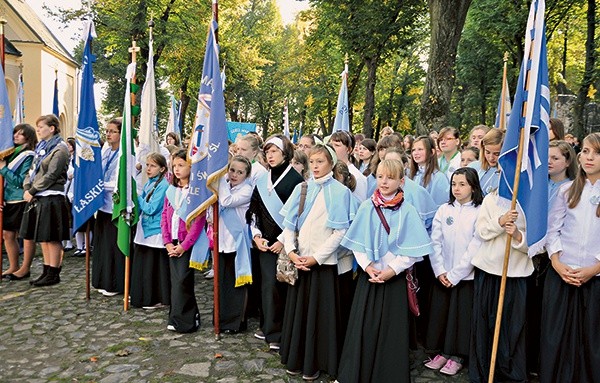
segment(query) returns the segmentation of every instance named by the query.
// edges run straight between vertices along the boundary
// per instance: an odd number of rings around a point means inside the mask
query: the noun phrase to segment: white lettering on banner
[[[198,187],[190,187],[189,190],[189,194],[192,195],[199,195],[200,193],[200,188]]]
[[[207,179],[208,175],[207,172],[203,171],[198,171],[196,174],[197,181],[198,180],[202,180]]]
[[[78,203],[73,205],[76,212],[79,213],[89,204],[96,198],[102,195],[104,188],[104,180],[99,179],[97,184],[88,191]]]

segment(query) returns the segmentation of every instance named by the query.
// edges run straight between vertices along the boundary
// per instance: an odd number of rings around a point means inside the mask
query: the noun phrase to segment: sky
[[[81,7],[81,0],[25,0],[32,7],[62,44],[72,53],[74,49],[82,38],[83,28],[83,23],[75,21],[69,24],[67,28],[61,23],[49,17],[42,7],[45,5],[51,8],[58,7],[77,9]],[[294,19],[296,14],[300,11],[309,8],[309,0],[300,1],[294,0],[276,0],[279,7],[284,24],[291,23]]]

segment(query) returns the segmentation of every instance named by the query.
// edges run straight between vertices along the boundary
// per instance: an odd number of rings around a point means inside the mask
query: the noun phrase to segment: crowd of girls
[[[296,147],[284,135],[273,135],[263,143],[255,134],[238,138],[225,175],[219,180],[219,266],[220,309],[217,321],[225,335],[246,331],[249,316],[257,315],[260,327],[252,332],[280,356],[288,374],[311,382],[323,372],[341,382],[410,382],[409,349],[421,345],[429,355],[423,366],[452,376],[465,367],[472,382],[487,381],[506,242],[510,251],[502,325],[495,369],[497,381],[528,381],[528,372],[537,372],[541,382],[600,382],[599,333],[595,329],[600,321],[600,236],[600,133],[592,133],[583,140],[580,155],[564,140],[564,129],[558,120],[551,122],[548,176],[549,226],[544,252],[531,255],[526,243],[527,227],[522,211],[497,194],[501,171],[498,161],[505,133],[481,125],[473,128],[464,146],[458,130],[450,126],[428,136],[402,137],[389,128],[380,142],[338,131],[325,140],[315,135],[304,135]],[[140,217],[133,240],[131,306],[149,309],[169,307],[167,329],[182,333],[197,331],[201,322],[194,291],[194,272],[189,262],[207,233],[212,214],[202,214],[185,225],[191,168],[185,150],[177,150],[177,137],[168,138],[175,149],[169,159],[155,152],[145,157],[146,181],[139,196]],[[35,243],[41,243],[44,263],[42,274],[31,283],[39,287],[60,282],[62,242],[70,236],[65,197],[69,153],[54,115],[39,117],[35,130],[26,123],[14,129],[15,153],[0,162],[0,173],[5,177],[4,236],[10,265],[2,277],[16,281],[29,277]],[[104,204],[96,216],[93,259],[93,286],[106,296],[123,293],[124,257],[116,245],[116,229],[112,222],[112,203],[120,138],[120,119],[108,122],[102,160],[105,187]],[[293,286],[277,280],[277,262],[282,253],[298,271]],[[418,317],[413,315],[415,274],[420,283]],[[18,232],[24,240],[23,263],[19,266]]]

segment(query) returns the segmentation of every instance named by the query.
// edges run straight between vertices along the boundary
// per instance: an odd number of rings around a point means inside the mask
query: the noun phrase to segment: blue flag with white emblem
[[[341,75],[342,79],[342,83],[340,89],[337,102],[336,115],[334,121],[333,132],[340,131],[350,131],[349,116],[349,110],[348,93],[347,82],[348,70],[348,66],[349,65],[345,64],[345,68]]]
[[[219,48],[215,36],[217,24],[213,19],[209,29],[203,68],[201,85],[198,96],[198,105],[195,120],[188,151],[188,157],[191,162],[191,170],[189,188],[189,200],[186,221],[188,225],[198,216],[217,200],[218,180],[225,173],[228,162],[228,134],[226,123],[225,107],[219,63]]]
[[[520,179],[517,200],[525,215],[527,227],[527,242],[530,254],[535,254],[543,245],[547,230],[548,156],[548,143],[550,100],[544,16],[545,6],[544,0],[534,0],[531,6],[526,34],[524,55],[513,105],[508,124],[506,136],[499,159],[502,172],[499,188],[499,195],[511,200],[513,193],[513,182],[516,170],[520,132],[524,130],[524,144]]]
[[[94,78],[92,68],[95,57],[91,51],[91,44],[95,34],[94,24],[90,22],[87,32],[83,56],[83,65],[80,96],[80,109],[76,134],[76,148],[74,162],[73,199],[73,229],[75,233],[103,204],[104,179],[103,175],[99,129],[95,106],[94,89]]]

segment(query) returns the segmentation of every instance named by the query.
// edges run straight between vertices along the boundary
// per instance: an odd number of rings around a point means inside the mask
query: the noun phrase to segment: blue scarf
[[[248,284],[252,284],[251,255],[250,251],[251,247],[251,236],[249,227],[246,223],[241,221],[237,215],[235,208],[221,208],[220,217],[235,240],[236,253],[235,260],[235,275],[236,273],[235,287],[239,287]]]
[[[374,209],[373,202],[369,199],[362,203],[352,224],[341,241],[341,245],[351,250],[366,254],[369,260],[375,262],[381,259],[389,252],[397,256],[420,257],[433,253],[432,243],[422,222],[414,207],[408,203],[404,202],[399,210],[381,209],[390,227],[390,234],[387,233],[378,215]]]
[[[317,180],[312,179],[308,181],[307,192],[303,214],[299,218],[298,216],[301,188],[301,184],[297,185],[289,199],[280,211],[280,214],[285,217],[284,224],[285,228],[293,230],[302,226],[314,203],[319,192],[323,189],[328,216],[326,226],[332,229],[343,229],[348,228],[356,213],[358,207],[358,203],[348,188],[333,178],[333,173],[329,174]]]
[[[30,180],[34,180],[35,176],[39,170],[41,163],[55,148],[61,144],[65,145],[63,138],[58,134],[54,134],[50,139],[41,141],[37,144],[34,153],[34,158],[30,175]]]
[[[268,183],[270,175],[270,171],[262,175],[256,182],[256,187],[265,206],[270,215],[280,228],[283,229],[284,228],[283,217],[279,213],[279,212],[283,206],[283,202],[282,202],[274,188],[269,193],[268,188]]]

